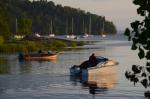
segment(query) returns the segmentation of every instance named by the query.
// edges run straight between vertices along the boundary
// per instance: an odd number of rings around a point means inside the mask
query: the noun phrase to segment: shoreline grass
[[[45,41],[39,41],[35,40],[37,41],[25,40],[15,40],[11,41],[1,44],[0,45],[0,53],[10,53],[25,52],[23,53],[29,52],[33,52],[41,49],[42,50],[49,51],[47,50],[56,51],[62,51],[66,49],[66,47],[72,47],[81,46],[85,44],[82,42],[77,42],[71,41],[67,42],[69,41],[57,40],[54,39],[49,42]]]

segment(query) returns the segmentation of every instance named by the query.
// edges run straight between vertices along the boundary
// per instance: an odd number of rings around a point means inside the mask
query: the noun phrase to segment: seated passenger
[[[37,52],[40,54],[42,54],[43,53],[41,49]]]
[[[97,60],[94,53],[89,57],[89,60],[85,61],[82,63],[80,63],[82,64],[78,66],[82,69],[83,67],[83,69],[87,69],[89,67],[93,67],[97,65]]]

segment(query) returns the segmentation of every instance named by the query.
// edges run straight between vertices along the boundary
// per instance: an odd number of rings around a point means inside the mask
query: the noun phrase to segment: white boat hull
[[[73,76],[77,76],[81,78],[82,80],[82,82],[86,82],[92,78],[89,78],[96,75],[100,75],[102,74],[106,75],[115,74],[115,72],[113,72],[113,69],[117,67],[115,66],[119,63],[112,60],[110,60],[108,59],[103,57],[99,57],[97,56],[96,58],[98,63],[97,65],[93,67],[87,66],[86,67],[88,68],[82,68],[78,66],[75,65],[70,68],[70,75]],[[93,63],[89,63],[87,64],[91,64]],[[85,62],[87,62],[86,60]]]

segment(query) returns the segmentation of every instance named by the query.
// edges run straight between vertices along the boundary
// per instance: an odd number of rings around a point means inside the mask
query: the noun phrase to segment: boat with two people
[[[56,60],[57,58],[57,53],[59,52],[55,52],[49,51],[46,53],[47,52],[42,52],[42,50],[40,50],[36,53],[26,53],[28,54],[19,53],[18,57],[20,61],[21,60],[26,60],[33,61],[31,60],[38,61],[47,61]]]

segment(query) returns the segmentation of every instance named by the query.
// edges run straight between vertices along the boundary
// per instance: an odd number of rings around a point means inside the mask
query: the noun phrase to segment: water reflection
[[[56,59],[54,62],[54,60],[52,61],[18,61],[18,67],[16,68],[20,69],[17,71],[20,73],[36,73],[41,74],[39,73],[44,73],[48,72],[53,71],[53,65],[51,65],[56,63]]]
[[[5,74],[9,73],[10,69],[10,67],[5,65],[8,64],[8,60],[4,58],[0,57],[0,74]]]
[[[117,82],[116,73],[116,67],[118,66],[108,66],[106,67],[102,67],[104,68],[89,71],[90,75],[88,77],[88,81],[93,81],[97,82],[97,86],[110,89],[111,88],[113,88]]]
[[[32,65],[30,61],[19,61],[20,72],[23,73],[31,73],[32,71]]]
[[[84,87],[82,88],[87,88],[89,89],[89,93],[92,94],[98,94],[103,93],[109,90],[114,88],[117,83],[117,77],[116,70],[117,66],[107,66],[109,67],[104,67],[100,69],[96,70],[93,70],[89,71],[89,73],[87,81],[85,81],[85,78],[83,81],[81,77],[71,76],[70,75],[70,80],[72,81],[75,86],[79,84],[79,83]]]

